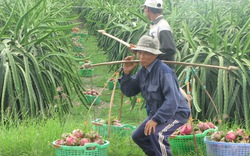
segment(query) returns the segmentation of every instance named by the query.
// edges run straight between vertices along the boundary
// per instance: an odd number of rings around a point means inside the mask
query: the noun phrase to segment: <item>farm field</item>
[[[141,149],[131,140],[131,131],[141,123],[147,115],[140,95],[135,98],[124,97],[119,88],[113,90],[109,88],[109,80],[115,80],[119,77],[121,64],[94,66],[95,64],[121,60],[131,53],[127,47],[113,39],[101,34],[97,30],[104,30],[108,33],[128,43],[136,44],[139,38],[149,30],[149,22],[140,6],[145,0],[131,1],[115,0],[88,0],[82,1],[58,0],[54,1],[46,0],[30,0],[29,2],[16,0],[8,0],[0,3],[1,8],[0,15],[0,129],[0,156],[59,156],[55,146],[51,143],[64,137],[74,130],[79,129],[86,133],[99,129],[103,140],[108,141],[107,156],[145,156]],[[237,142],[249,146],[250,130],[249,104],[250,98],[250,72],[250,21],[249,0],[232,1],[222,0],[193,1],[193,0],[178,1],[164,0],[164,15],[173,29],[177,50],[176,61],[186,63],[207,65],[211,67],[177,65],[176,71],[181,87],[193,97],[191,103],[193,122],[203,121],[212,122],[217,126],[218,130],[223,130],[225,134],[220,133],[217,141]],[[174,156],[206,156],[206,150],[192,150],[188,152],[182,152],[181,147],[176,147]],[[121,128],[114,127],[110,130],[118,130],[108,135],[108,124],[109,118],[113,125],[127,124],[126,131],[118,132]],[[93,65],[87,76],[82,76],[84,70],[80,69],[85,62]],[[89,101],[93,96],[89,95],[91,90],[94,96],[100,95],[93,106]],[[189,140],[183,143],[189,147],[198,145]],[[203,143],[203,139],[197,138],[199,147]],[[246,130],[248,137],[244,137],[241,128]],[[221,147],[218,152],[229,152],[230,150],[224,151]],[[171,144],[173,149],[178,143]],[[100,127],[99,122],[106,124]]]

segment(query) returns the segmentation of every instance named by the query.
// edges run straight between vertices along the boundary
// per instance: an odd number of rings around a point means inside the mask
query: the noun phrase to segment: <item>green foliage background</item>
[[[37,1],[17,0],[7,0],[1,1],[0,18],[0,107],[0,117],[2,123],[8,122],[9,119],[14,119],[35,118],[39,117],[46,118],[56,111],[60,114],[67,112],[72,106],[72,98],[78,97],[87,108],[85,98],[82,94],[84,88],[80,85],[80,79],[77,73],[77,68],[74,63],[76,59],[71,54],[72,45],[71,36],[71,30],[77,23],[72,21],[78,19],[78,15],[72,15],[72,3],[63,3],[59,1],[41,0]]]
[[[174,31],[177,49],[177,61],[222,66],[237,66],[239,70],[224,70],[212,68],[191,68],[179,65],[176,72],[179,77],[180,83],[183,88],[186,88],[187,82],[191,84],[194,108],[192,106],[192,113],[194,118],[205,119],[222,120],[223,122],[235,120],[239,122],[245,122],[245,126],[249,128],[249,113],[250,98],[249,93],[250,83],[249,72],[250,64],[249,60],[250,44],[249,24],[250,24],[249,14],[250,14],[249,0],[235,1],[220,0],[218,1],[211,0],[203,1],[183,0],[176,1],[164,0],[164,14]],[[149,23],[142,11],[141,6],[144,2],[143,0],[137,1],[126,1],[123,6],[123,1],[117,0],[104,1],[98,0],[90,1],[86,0],[83,5],[81,17],[86,21],[88,31],[97,36],[99,45],[106,53],[108,61],[120,60],[129,54],[128,49],[116,41],[103,35],[98,34],[97,30],[103,30],[129,43],[136,44],[139,38],[147,32]],[[114,70],[119,66],[113,66]]]
[[[87,0],[83,1],[55,0],[2,0],[0,4],[0,113],[1,120],[0,133],[1,142],[0,155],[54,155],[54,148],[51,143],[65,132],[69,132],[76,128],[87,130],[91,128],[91,124],[86,125],[90,118],[86,112],[88,107],[82,92],[90,83],[89,79],[79,79],[78,74],[78,61],[83,60],[73,57],[71,34],[71,29],[79,24],[85,26],[91,36],[95,35],[88,42],[94,44],[95,49],[85,48],[93,58],[107,57],[107,61],[119,60],[130,54],[127,48],[113,40],[98,33],[97,30],[104,29],[109,33],[135,45],[140,37],[148,31],[148,21],[143,14],[141,7],[144,1],[127,0],[125,4],[123,0]],[[193,116],[201,120],[222,118],[224,122],[232,119],[236,129],[244,123],[243,127],[249,128],[249,106],[250,102],[249,91],[249,70],[250,66],[249,59],[250,40],[249,29],[249,0],[234,1],[222,0],[215,1],[211,0],[204,1],[182,0],[175,1],[165,0],[164,13],[174,31],[178,53],[177,61],[226,66],[237,66],[239,70],[230,71],[206,68],[187,68],[183,66],[177,66],[177,72],[182,87],[186,89],[186,82],[190,82],[192,89],[193,103],[192,112]],[[111,143],[107,155],[143,155],[142,151],[136,146],[130,138],[118,138],[112,136],[108,138]],[[123,112],[123,122],[132,124],[137,126],[143,119],[146,114],[137,103],[135,109],[131,112],[129,99],[124,99]],[[101,88],[104,81],[108,79],[107,70],[115,71],[119,66],[106,67],[95,69],[95,80],[91,84],[95,83]],[[101,105],[90,110],[92,117],[106,117],[109,110]],[[119,115],[119,98],[117,98],[111,114],[115,116]],[[111,91],[102,93],[102,100],[108,103],[110,99]],[[205,92],[206,90],[215,102],[219,114]],[[75,23],[80,16],[82,23]],[[96,39],[101,50],[96,48]],[[35,120],[41,117],[46,120]],[[21,117],[23,122],[18,122]],[[12,121],[13,116],[16,120]],[[79,106],[75,104],[84,104]]]
[[[1,93],[1,118],[3,123],[9,117],[19,117],[29,116],[33,117],[41,115],[45,117],[58,106],[56,111],[67,112],[72,105],[72,96],[76,94],[85,106],[85,99],[82,93],[83,88],[79,85],[80,81],[75,65],[72,60],[76,60],[71,54],[69,49],[72,48],[69,32],[75,25],[71,23],[80,16],[90,34],[96,36],[98,40],[98,46],[104,51],[108,61],[121,60],[130,53],[128,49],[116,41],[98,33],[97,30],[102,29],[115,36],[129,43],[136,44],[139,38],[148,31],[149,21],[143,14],[142,5],[144,1],[131,1],[111,0],[107,1],[99,0],[86,0],[82,2],[57,1],[43,0],[31,2],[25,1],[6,0],[1,3],[0,23],[1,27],[1,69],[0,81]],[[187,82],[191,84],[194,108],[192,106],[193,116],[202,120],[209,119],[228,121],[235,120],[240,122],[244,121],[247,128],[249,124],[249,106],[250,102],[249,86],[250,82],[249,73],[250,64],[249,59],[249,47],[250,43],[249,26],[250,21],[249,16],[249,0],[244,0],[235,2],[223,0],[216,1],[212,0],[204,1],[181,0],[177,1],[164,0],[164,13],[165,17],[173,28],[178,52],[177,61],[224,66],[237,66],[240,70],[225,70],[210,68],[191,68],[180,65],[176,67],[182,88],[187,88]],[[62,87],[64,92],[56,91],[57,87]],[[78,11],[78,15],[71,11],[72,7]],[[120,66],[112,66],[110,70],[115,70]],[[59,99],[53,99],[60,93]]]

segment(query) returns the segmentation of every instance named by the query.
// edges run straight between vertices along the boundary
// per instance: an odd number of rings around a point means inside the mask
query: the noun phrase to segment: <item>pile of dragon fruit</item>
[[[100,94],[96,91],[97,90],[91,89],[93,90],[89,89],[88,90],[83,92],[84,95],[89,95],[96,96]]]
[[[203,133],[205,130],[210,129],[216,129],[216,126],[211,122],[204,122],[200,121],[196,123],[193,123],[189,122],[183,125],[175,131],[172,135],[172,136],[177,135],[184,135],[199,134]]]
[[[108,124],[108,120],[101,119],[97,119],[93,121],[94,124],[103,125],[104,124]],[[117,126],[121,126],[124,125],[119,122],[121,121],[116,118],[112,118],[114,119],[111,119],[111,125]]]
[[[62,134],[61,138],[56,140],[55,143],[58,145],[75,146],[83,146],[88,143],[98,143],[100,145],[104,144],[104,139],[103,141],[102,136],[100,136],[98,132],[92,131],[85,133],[81,130],[80,129],[76,129],[71,132],[73,133],[66,133]]]
[[[241,143],[250,143],[250,132],[247,133],[244,129],[241,129],[239,128],[235,130],[230,130],[226,132],[222,131],[217,131],[213,133],[212,134],[210,138],[211,141],[224,142]]]

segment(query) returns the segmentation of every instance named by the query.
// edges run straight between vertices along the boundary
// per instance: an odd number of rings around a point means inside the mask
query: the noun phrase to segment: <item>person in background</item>
[[[164,54],[160,54],[158,57],[158,59],[170,61],[175,61],[176,57],[175,58],[176,51],[176,47],[173,35],[173,32],[168,22],[165,20],[163,15],[162,14],[163,4],[162,0],[146,0],[144,4],[144,11],[147,17],[151,22],[150,25],[150,29],[148,33],[150,35],[155,37],[159,39],[160,43],[160,47],[159,50]],[[173,71],[175,71],[175,65],[173,64],[168,64]]]
[[[162,60],[171,61],[176,61],[176,55],[175,57],[176,51],[176,47],[173,35],[173,33],[172,29],[169,24],[164,18],[163,14],[162,13],[163,5],[163,1],[161,0],[146,0],[144,4],[144,11],[147,17],[151,22],[150,25],[150,29],[148,33],[150,35],[155,37],[159,39],[160,44],[160,48],[159,49],[163,54],[158,55],[158,59]],[[180,89],[181,93],[183,94],[186,99],[186,100],[191,101],[192,99],[191,95],[188,95],[181,87]],[[175,72],[176,65],[174,64],[166,64]]]
[[[136,55],[125,57],[126,61],[134,60],[137,56],[141,65],[135,74],[131,76],[131,73],[139,63],[127,62],[123,64],[123,75],[119,78],[120,88],[123,94],[128,97],[134,96],[140,93],[146,102],[146,107],[148,111],[148,116],[138,127],[133,133],[132,136],[133,141],[143,150],[146,155],[151,156],[172,156],[167,138],[177,129],[188,121],[190,114],[190,110],[186,100],[180,91],[176,74],[164,63],[158,59],[158,55],[163,54],[159,49],[160,44],[158,39],[152,36],[144,35],[139,40],[137,46],[131,49]]]

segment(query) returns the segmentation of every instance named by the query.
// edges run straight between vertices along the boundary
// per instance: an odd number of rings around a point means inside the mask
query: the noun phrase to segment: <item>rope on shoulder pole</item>
[[[165,60],[162,62],[169,64],[175,64],[189,66],[201,67],[214,68],[228,70],[238,70],[238,67],[234,66],[228,66],[228,67],[212,65],[201,64],[191,63],[184,62],[172,61],[165,61]],[[120,61],[117,61],[105,62],[93,64],[85,64],[81,67],[84,68],[89,68],[98,66],[111,65],[115,64],[130,63],[139,63],[139,60],[133,60],[129,61],[124,60]]]

